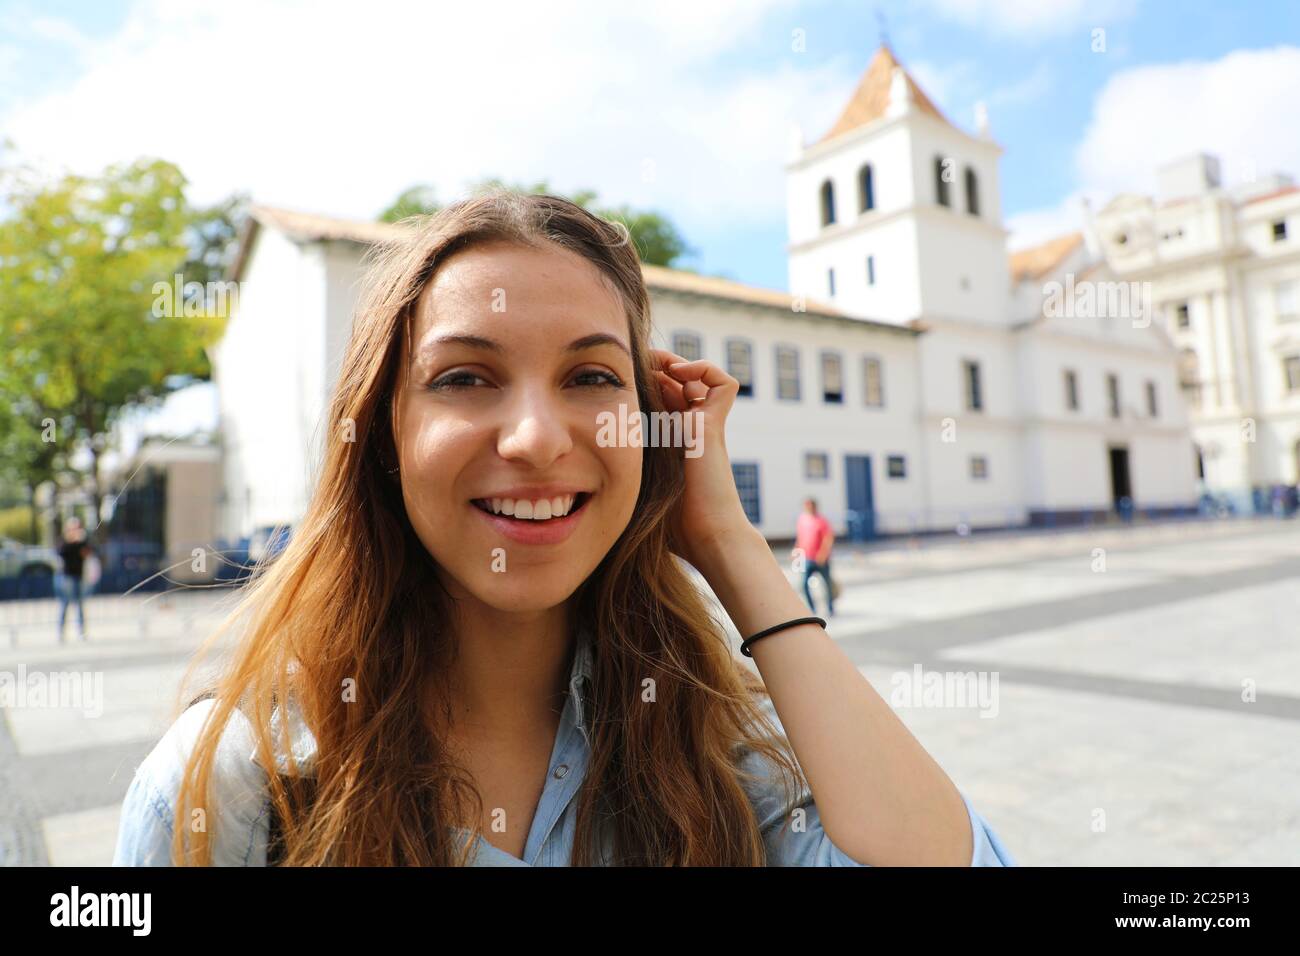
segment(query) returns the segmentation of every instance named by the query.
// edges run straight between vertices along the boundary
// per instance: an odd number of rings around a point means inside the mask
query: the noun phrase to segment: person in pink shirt
[[[834,537],[830,522],[818,512],[816,500],[808,497],[804,504],[804,511],[797,520],[795,551],[803,553],[805,560],[803,587],[806,601],[815,614],[816,608],[809,586],[809,580],[815,573],[822,577],[826,586],[828,609],[828,616],[833,616],[833,587],[830,575],[830,558]]]

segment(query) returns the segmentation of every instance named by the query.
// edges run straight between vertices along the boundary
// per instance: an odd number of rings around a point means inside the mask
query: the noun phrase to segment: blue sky
[[[178,161],[202,201],[242,188],[264,202],[341,215],[369,217],[406,185],[424,179],[450,199],[476,176],[549,180],[559,189],[594,187],[606,201],[658,207],[676,220],[699,253],[692,266],[777,289],[786,285],[783,162],[791,122],[815,139],[832,122],[879,43],[881,15],[896,54],[951,120],[970,128],[976,101],[988,102],[994,138],[1005,148],[1001,169],[1004,218],[1020,245],[1072,226],[1071,198],[1150,189],[1153,166],[1191,148],[1228,153],[1227,160],[1300,174],[1300,5],[1282,0],[1246,4],[1162,0],[924,0],[865,3],[670,2],[604,17],[609,5],[582,2],[516,5],[509,12],[417,14],[379,0],[354,7],[284,3],[162,4],[160,0],[0,0],[0,134],[42,167],[90,169],[145,153]],[[1105,29],[1105,53],[1092,52],[1092,30]],[[795,29],[806,35],[805,52],[790,49]]]

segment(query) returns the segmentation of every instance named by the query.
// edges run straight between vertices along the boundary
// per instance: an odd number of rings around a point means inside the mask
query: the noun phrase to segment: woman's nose
[[[545,468],[572,449],[573,444],[570,421],[562,402],[542,389],[521,389],[515,399],[506,405],[505,419],[501,423],[498,440],[498,451],[503,458],[521,460],[537,468]]]

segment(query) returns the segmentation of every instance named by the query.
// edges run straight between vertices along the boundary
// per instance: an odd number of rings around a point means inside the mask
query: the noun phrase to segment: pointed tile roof
[[[882,44],[862,76],[856,89],[835,124],[818,142],[824,142],[849,131],[867,124],[884,116],[889,105],[893,70],[900,65],[889,46]],[[905,69],[904,74],[916,108],[944,122],[948,121]]]
[[[1009,257],[1009,268],[1013,281],[1041,278],[1054,270],[1085,241],[1082,232],[1075,231],[1056,237],[1032,247],[1012,253]]]

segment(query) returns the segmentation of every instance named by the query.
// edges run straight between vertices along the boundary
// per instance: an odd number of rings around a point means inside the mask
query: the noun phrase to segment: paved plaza
[[[844,588],[830,632],[995,829],[1020,864],[1031,865],[1300,864],[1300,520],[1172,524],[891,542],[872,548],[837,547],[832,567]],[[88,610],[89,641],[58,643],[51,604],[0,606],[0,672],[102,675],[101,708],[28,706],[5,707],[0,725],[0,864],[106,864],[112,855],[120,803],[136,766],[167,727],[181,674],[196,645],[218,624],[235,595],[222,590],[171,597],[98,598]],[[944,693],[900,697],[933,681],[948,686]],[[979,685],[983,695],[957,693]]]

